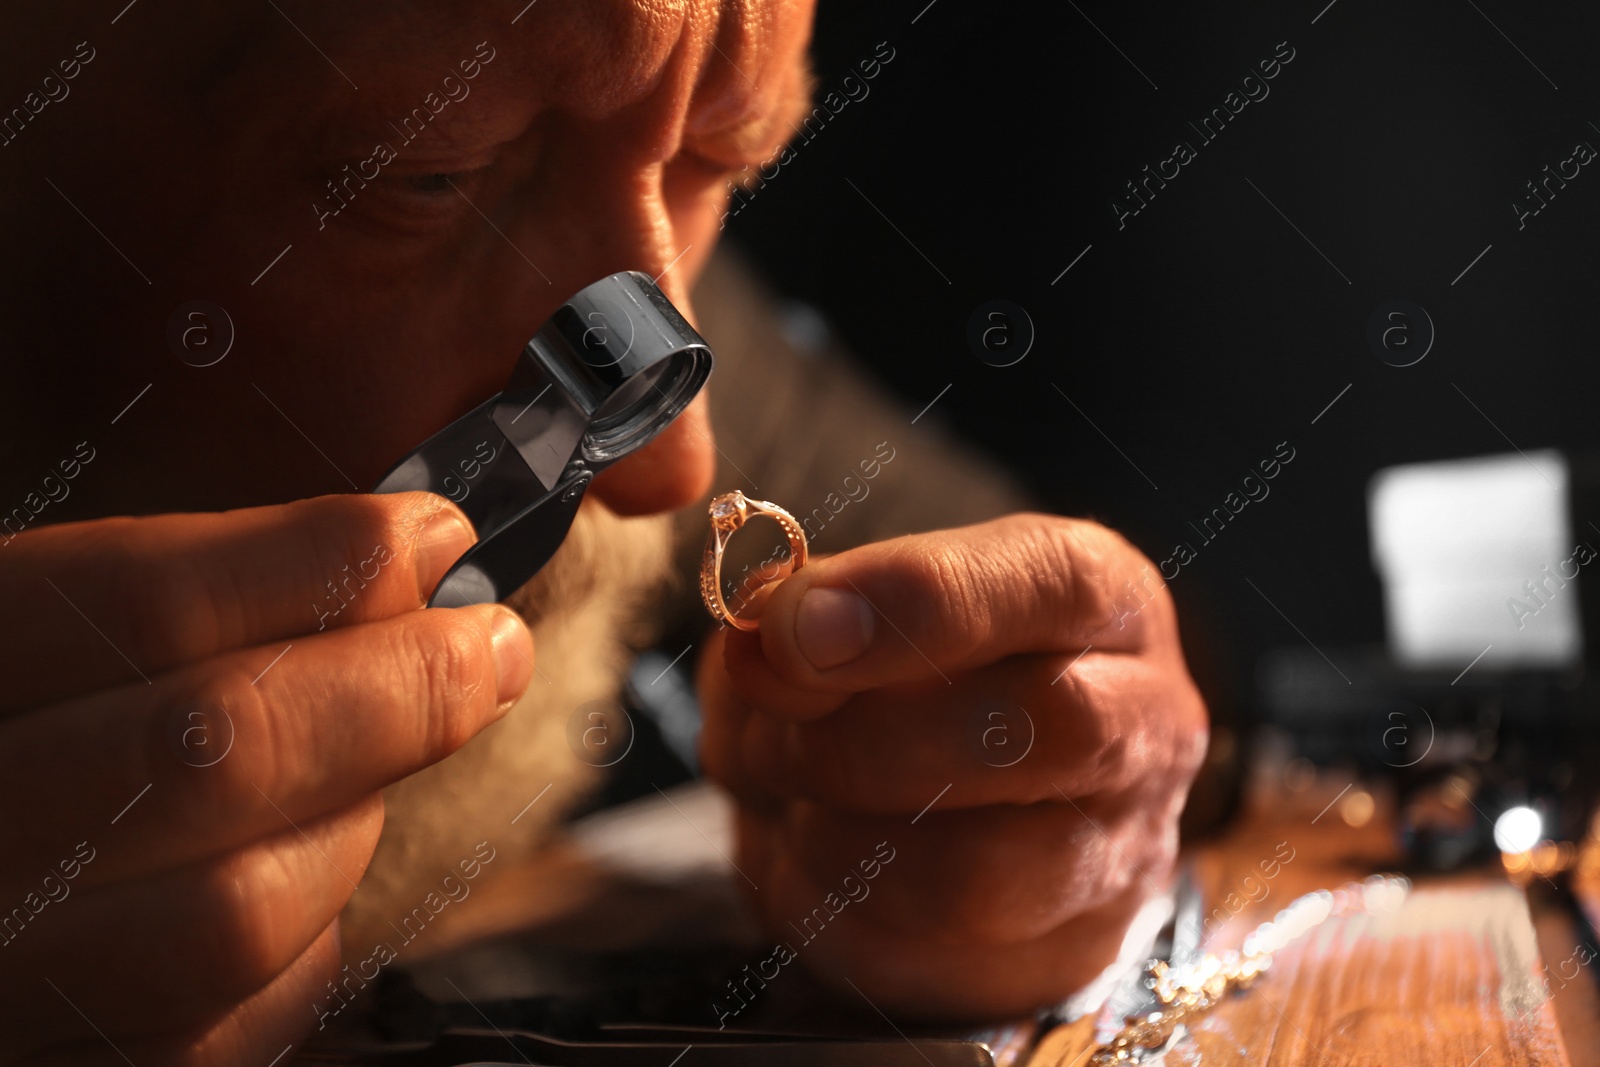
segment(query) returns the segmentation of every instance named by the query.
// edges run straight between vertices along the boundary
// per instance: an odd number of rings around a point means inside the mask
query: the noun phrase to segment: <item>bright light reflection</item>
[[[1500,851],[1508,853],[1524,853],[1530,851],[1540,841],[1543,831],[1541,818],[1537,811],[1525,806],[1518,806],[1506,810],[1496,821],[1494,829],[1494,840]]]

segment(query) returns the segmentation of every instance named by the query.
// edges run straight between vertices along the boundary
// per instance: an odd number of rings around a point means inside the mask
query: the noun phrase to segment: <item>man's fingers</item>
[[[0,547],[0,600],[19,624],[0,647],[0,675],[9,680],[0,698],[0,713],[21,711],[125,682],[154,680],[160,673],[228,651],[379,619],[417,608],[448,567],[476,540],[470,524],[453,504],[429,493],[333,496],[232,512],[107,519],[49,527],[14,537]]]
[[[306,1038],[317,1026],[313,1008],[329,1000],[328,985],[340,976],[338,926],[334,923],[295,962],[267,986],[211,1024],[165,1038],[153,1038],[130,1042],[125,1052],[133,1063],[156,1063],[182,1067],[213,1067],[217,1064],[266,1063]]]
[[[838,941],[822,944],[811,966],[836,988],[847,975],[863,996],[903,1017],[916,1016],[946,1024],[955,1017],[979,1022],[1024,1017],[1039,1008],[1054,1005],[1086,987],[1117,959],[1125,934],[1143,901],[1140,895],[1130,894],[1070,918],[1038,939],[999,946],[946,946],[892,933],[868,924],[847,924]],[[839,992],[855,995],[846,985]]]
[[[741,810],[740,862],[762,890],[753,896],[761,906],[787,904],[773,916],[798,925],[800,935],[822,943],[830,934],[816,934],[836,913],[930,946],[974,948],[1015,944],[1038,938],[1075,915],[1127,896],[1140,897],[1161,892],[1177,844],[1175,830],[1153,833],[1145,810],[1170,791],[1152,783],[1068,804],[1007,805],[950,812],[932,811],[918,819],[834,811],[812,805],[794,805],[779,819]]]
[[[163,1067],[213,1067],[217,1064],[242,1064],[268,1060],[291,1045],[298,1044],[313,1028],[316,1020],[309,1008],[326,996],[326,986],[340,974],[339,932],[336,922],[321,933],[308,949],[272,982],[226,1014],[191,1029],[158,1036],[136,1037],[107,1032],[91,1017],[75,1013],[76,1026],[66,1040],[24,1055],[17,1062],[24,1067],[124,1067],[128,1064],[159,1064]]]
[[[713,672],[703,689],[702,761],[708,772],[741,796],[808,800],[840,810],[916,814],[937,797],[939,811],[995,804],[1031,804],[1125,788],[1144,775],[1178,773],[1170,762],[1198,755],[1205,729],[1202,701],[1186,680],[1179,686],[1168,669],[1140,658],[1093,651],[1079,658],[1067,654],[1018,656],[954,677],[952,685],[905,686],[848,697],[833,715],[802,722],[749,709],[722,676]]]
[[[411,612],[396,618],[223,656],[160,677],[150,686],[136,683],[0,723],[0,744],[21,771],[0,783],[0,810],[26,810],[45,796],[54,807],[50,821],[13,820],[0,826],[0,853],[9,858],[0,883],[48,871],[82,839],[97,855],[78,875],[80,885],[142,875],[219,852],[351,804],[454,751],[506,711],[533,675],[532,637],[515,613],[499,605]]]
[[[798,690],[834,695],[905,683],[950,684],[952,674],[1019,653],[1080,650],[1091,645],[1105,651],[1140,651],[1167,628],[1155,623],[1170,620],[1172,607],[1156,568],[1121,537],[1097,524],[1038,514],[1022,514],[971,527],[901,538],[851,550],[807,566],[779,585],[764,609],[758,637],[764,657],[777,677]],[[746,635],[729,635],[730,671],[737,666],[733,645]]]
[[[153,1034],[196,1025],[247,999],[291,965],[335,919],[354,891],[376,846],[383,819],[382,797],[375,795],[335,815],[254,842],[233,853],[130,883],[74,892],[70,885],[5,947],[17,972],[53,975],[72,1007],[47,986],[19,992],[0,1007],[0,1017],[15,1014],[13,1029],[42,1032],[41,1019],[56,1019],[63,1039],[81,1030],[80,1011],[109,1033]]]
[[[1130,918],[1150,889],[1140,877],[1127,884],[1128,866],[1105,845],[1108,839],[1122,844],[1128,820],[1092,816],[1107,832],[1106,839],[1079,813],[1015,808],[935,820],[932,814],[912,826],[904,819],[808,811],[778,823],[740,809],[740,865],[762,888],[748,895],[779,943],[846,997],[865,997],[888,1012],[936,1019],[1017,1017],[1083,988],[1114,959]],[[1162,885],[1167,867],[1156,857],[1147,862],[1152,884]],[[753,968],[766,976],[781,957]]]

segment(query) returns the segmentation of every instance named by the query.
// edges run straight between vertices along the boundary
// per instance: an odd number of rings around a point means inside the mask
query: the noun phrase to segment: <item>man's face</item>
[[[115,508],[214,507],[368,488],[405,450],[503,385],[522,345],[563,299],[600,276],[628,268],[650,273],[679,307],[718,234],[728,172],[768,156],[787,135],[805,96],[810,0],[676,0],[328,5],[281,0],[276,3],[134,4],[113,23],[79,5],[52,6],[3,45],[7,107],[87,43],[94,57],[0,151],[12,194],[0,227],[6,246],[6,325],[15,373],[32,388],[34,418],[14,398],[11,416],[48,441],[100,433],[128,488]],[[609,471],[593,493],[623,514],[681,506],[705,491],[713,464],[703,401],[645,450]],[[225,308],[237,336],[227,358],[209,368],[186,365],[167,343],[173,311],[198,298]],[[104,423],[149,382],[153,387],[112,429]],[[67,407],[75,391],[90,388],[96,404]]]

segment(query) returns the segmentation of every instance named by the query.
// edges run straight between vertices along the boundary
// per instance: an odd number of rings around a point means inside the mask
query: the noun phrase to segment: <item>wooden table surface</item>
[[[1403,1064],[1409,1067],[1600,1067],[1600,963],[1580,954],[1578,929],[1566,905],[1537,881],[1527,893],[1494,869],[1445,877],[1417,877],[1403,908],[1391,914],[1331,919],[1281,952],[1255,987],[1228,1000],[1167,1055],[1167,1065],[1248,1064],[1319,1067]],[[530,995],[539,989],[526,983],[552,953],[616,953],[644,944],[699,949],[709,940],[758,940],[740,911],[724,852],[732,852],[727,801],[710,788],[688,788],[665,800],[603,815],[565,838],[544,857],[475,892],[473,908],[448,909],[427,931],[445,943],[480,946],[407,961],[420,987],[437,999]],[[1399,866],[1392,802],[1383,791],[1343,776],[1302,776],[1291,789],[1277,779],[1253,784],[1249,803],[1224,836],[1189,851],[1207,908],[1207,947],[1227,949],[1303,892],[1333,887]],[[1028,1053],[1005,1059],[1001,1067],[1081,1067],[1094,1047],[1097,1020],[1092,1017],[1054,1029]],[[1600,849],[1595,850],[1589,898],[1600,919]],[[803,1006],[791,1019],[833,1010]]]
[[[1277,954],[1273,966],[1254,987],[1225,1003],[1167,1056],[1167,1064],[1244,1064],[1331,1067],[1402,1064],[1465,1067],[1587,1067],[1600,1064],[1600,1004],[1593,964],[1579,966],[1577,926],[1553,893],[1524,893],[1497,870],[1446,877],[1417,877],[1405,904],[1394,914],[1331,919]],[[1234,948],[1251,929],[1303,892],[1339,885],[1399,865],[1390,798],[1346,778],[1322,777],[1295,790],[1256,787],[1254,799],[1224,838],[1197,849],[1193,859],[1211,911],[1211,946]],[[1030,1061],[1031,1067],[1077,1067],[1094,1048],[1094,1020],[1085,1020],[1048,1034]]]

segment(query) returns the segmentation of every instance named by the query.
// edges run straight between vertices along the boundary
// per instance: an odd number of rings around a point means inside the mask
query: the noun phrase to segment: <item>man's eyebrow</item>
[[[779,128],[786,131],[783,138],[785,142],[800,132],[800,123],[814,111],[816,79],[807,61],[802,75],[791,82],[788,88],[773,110]]]
[[[696,151],[723,164],[753,166],[768,159],[801,133],[800,123],[812,113],[815,79],[806,60],[802,68],[787,77],[785,87],[769,106],[750,113],[732,125],[705,135],[691,136],[686,143]]]
[[[402,87],[382,86],[372,79],[374,90],[352,105],[332,112],[324,120],[320,147],[331,156],[367,155],[377,143],[387,144],[399,158],[420,164],[430,160],[480,154],[515,137],[525,130],[535,110],[521,94],[508,94],[491,85],[467,82],[468,92],[459,98],[450,97],[440,84]],[[446,102],[437,112],[428,107],[425,100],[431,94]]]

